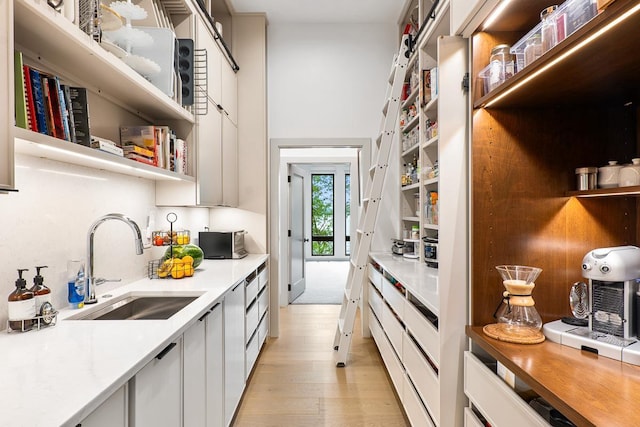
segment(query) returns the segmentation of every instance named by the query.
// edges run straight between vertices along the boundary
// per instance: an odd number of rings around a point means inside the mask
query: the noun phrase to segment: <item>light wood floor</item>
[[[334,359],[333,341],[340,309],[340,305],[290,305],[280,311],[280,337],[269,339],[264,347],[248,384],[234,423],[234,427],[267,427],[346,426],[350,427],[367,426],[409,426],[385,370],[376,346],[371,338],[363,339],[360,333],[359,322],[353,337],[349,362],[345,368],[337,368]]]

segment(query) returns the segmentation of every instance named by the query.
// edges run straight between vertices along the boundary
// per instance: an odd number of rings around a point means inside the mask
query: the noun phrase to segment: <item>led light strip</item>
[[[487,108],[501,100],[549,69],[586,46],[629,18],[640,10],[640,4],[638,4],[613,21],[594,33],[578,44],[550,62],[500,95],[485,104],[481,107]]]

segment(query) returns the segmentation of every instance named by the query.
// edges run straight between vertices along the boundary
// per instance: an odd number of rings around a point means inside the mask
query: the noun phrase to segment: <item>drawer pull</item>
[[[174,343],[171,343],[156,356],[156,359],[160,360],[166,356],[176,345],[175,341]]]

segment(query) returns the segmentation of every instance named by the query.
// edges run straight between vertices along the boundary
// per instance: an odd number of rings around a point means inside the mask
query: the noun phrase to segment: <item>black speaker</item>
[[[194,105],[194,43],[192,39],[177,39],[177,51],[176,60],[177,70],[180,76],[182,85],[182,105]]]

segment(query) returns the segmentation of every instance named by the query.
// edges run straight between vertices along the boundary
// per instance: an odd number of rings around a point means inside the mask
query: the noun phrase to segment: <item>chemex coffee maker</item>
[[[570,304],[575,318],[556,321],[544,325],[543,332],[549,340],[618,360],[640,365],[640,344],[637,337],[640,330],[639,290],[640,276],[640,248],[633,246],[618,246],[591,250],[584,256],[582,264],[582,276],[588,280],[588,285],[582,282],[575,283],[571,289]],[[580,319],[587,319],[586,326],[575,326],[580,324]]]

